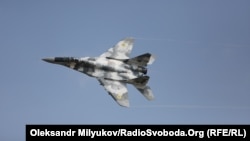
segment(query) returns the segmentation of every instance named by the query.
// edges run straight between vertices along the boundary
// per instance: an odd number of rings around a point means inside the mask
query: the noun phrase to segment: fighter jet
[[[79,58],[73,57],[57,57],[43,58],[42,60],[50,63],[62,65],[80,72],[92,77],[96,78],[105,89],[110,95],[120,106],[129,107],[128,91],[126,85],[131,83],[145,98],[149,100],[153,100],[154,96],[151,89],[147,84],[150,78],[147,74],[147,65],[153,64],[155,57],[149,53],[146,53],[133,58],[129,58],[134,43],[134,39],[129,37],[121,40],[115,45],[106,52],[102,54],[98,57],[83,57]]]

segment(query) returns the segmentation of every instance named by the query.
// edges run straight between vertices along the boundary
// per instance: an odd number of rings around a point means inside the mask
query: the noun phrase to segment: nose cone
[[[43,58],[42,60],[50,63],[54,63],[55,61],[55,59],[53,58]]]

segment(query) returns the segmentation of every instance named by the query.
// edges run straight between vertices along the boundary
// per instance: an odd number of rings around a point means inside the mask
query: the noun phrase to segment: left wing
[[[129,56],[133,47],[134,39],[132,38],[126,38],[122,40],[117,43],[114,47],[110,48],[107,52],[103,53],[100,57],[105,57],[117,59],[129,59]]]
[[[101,78],[102,79],[98,79],[98,80],[102,86],[104,86],[105,89],[119,105],[126,107],[129,107],[128,92],[126,85],[127,84],[119,81],[109,80]]]

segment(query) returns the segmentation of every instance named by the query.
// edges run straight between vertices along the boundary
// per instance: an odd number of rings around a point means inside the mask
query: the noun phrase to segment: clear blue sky
[[[50,0],[0,0],[0,61],[1,65],[0,76],[0,140],[9,140],[14,141],[25,140],[25,124],[32,124],[250,124],[250,2],[246,0],[150,0]],[[120,107],[115,102],[99,84],[97,80],[80,73],[58,65],[53,65],[42,61],[41,58],[56,56],[73,56],[77,57],[92,56],[98,56],[120,40],[128,36],[136,38],[131,57],[148,52],[156,55],[156,61],[149,68],[150,79],[149,83],[155,95],[155,101],[148,101],[132,86],[128,85],[131,108]]]

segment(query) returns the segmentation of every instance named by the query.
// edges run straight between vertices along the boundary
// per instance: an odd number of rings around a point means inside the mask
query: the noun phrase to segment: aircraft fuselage
[[[125,63],[123,61],[112,59],[103,58],[95,57],[86,57],[78,59],[82,62],[82,66],[76,67],[78,68],[72,68],[78,71],[86,74],[92,77],[101,78],[107,78],[113,80],[126,80],[138,78],[138,77],[143,76],[143,73],[138,70],[137,69],[136,67]],[[109,72],[108,75],[104,72]]]
[[[128,64],[121,60],[111,59],[100,57],[85,57],[81,58],[67,57],[56,57],[52,58],[48,58],[45,61],[56,64],[63,65],[70,68],[88,75],[92,77],[101,78],[120,81],[134,79],[142,76],[146,73],[141,70],[146,70],[146,68],[138,68],[138,66],[135,66]],[[110,73],[105,73],[108,72]]]

